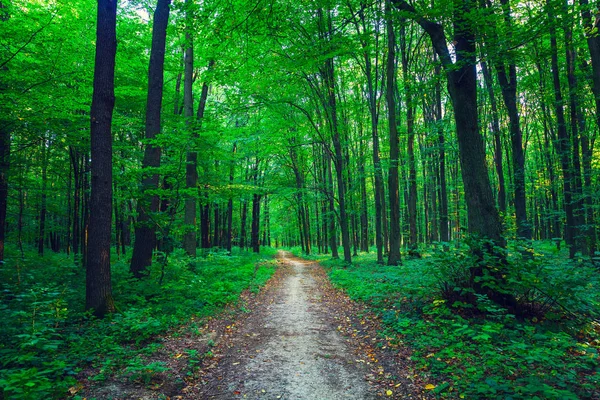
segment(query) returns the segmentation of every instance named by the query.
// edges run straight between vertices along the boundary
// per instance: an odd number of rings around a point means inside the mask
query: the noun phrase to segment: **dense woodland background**
[[[5,369],[0,378],[6,398],[52,393],[58,380],[69,387],[81,361],[94,352],[52,368],[39,358],[44,351],[74,352],[63,342],[81,318],[127,315],[128,309],[143,310],[145,322],[177,293],[193,303],[194,289],[180,286],[215,267],[214,274],[259,261],[261,247],[287,247],[305,255],[329,254],[332,279],[358,298],[380,308],[400,336],[428,329],[421,318],[478,326],[471,336],[479,346],[514,342],[513,332],[531,336],[541,320],[552,320],[548,331],[526,345],[550,349],[559,336],[565,343],[561,351],[527,362],[562,365],[532,383],[513,371],[499,372],[500,380],[461,390],[457,373],[439,368],[440,396],[456,396],[459,390],[474,396],[539,396],[543,398],[598,397],[598,285],[599,151],[596,142],[600,126],[600,10],[588,1],[439,0],[435,2],[306,0],[122,1],[4,0],[0,2],[0,248],[3,300],[0,312],[10,324],[0,336],[8,343],[0,351]],[[257,269],[250,268],[226,289],[204,290],[203,297],[223,293],[215,304],[233,300],[228,295],[256,285]],[[389,304],[379,301],[375,289],[389,292],[388,300],[417,311],[412,317],[388,316]],[[155,334],[180,323],[199,308],[191,303],[172,320],[157,322]],[[430,277],[406,294],[415,274]],[[446,302],[444,312],[422,306],[430,301]],[[439,335],[451,342],[452,331],[440,325]],[[137,285],[139,296],[121,291],[128,284]],[[137,326],[140,319],[135,312],[126,327]],[[497,367],[508,363],[487,353]]]

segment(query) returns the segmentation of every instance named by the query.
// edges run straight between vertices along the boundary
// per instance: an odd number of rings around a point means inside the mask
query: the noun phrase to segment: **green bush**
[[[266,282],[274,272],[276,263],[270,260],[276,251],[265,247],[260,255],[234,249],[232,256],[221,253],[209,253],[203,258],[191,260],[180,249],[170,255],[167,267],[157,264],[151,265],[149,277],[141,280],[130,277],[126,260],[112,260],[113,290],[117,312],[99,321],[83,311],[85,296],[85,271],[64,255],[52,254],[40,259],[33,251],[27,251],[25,260],[8,252],[8,262],[0,267],[0,389],[5,399],[42,399],[63,398],[67,390],[76,383],[75,377],[84,365],[90,365],[100,370],[95,380],[103,380],[121,369],[134,380],[146,381],[163,367],[157,365],[131,364],[131,360],[139,360],[136,355],[141,352],[149,353],[159,346],[152,342],[156,336],[187,322],[191,317],[200,318],[212,315],[228,303],[234,302],[245,289],[256,290]],[[189,268],[192,260],[196,264],[193,270]]]
[[[600,397],[600,361],[597,354],[600,343],[600,326],[589,318],[599,312],[600,277],[584,262],[569,262],[560,254],[544,252],[528,256],[517,249],[511,249],[508,254],[507,286],[522,302],[532,289],[546,294],[536,300],[552,298],[553,303],[547,307],[545,314],[530,318],[516,317],[481,295],[477,297],[478,311],[444,298],[445,290],[466,289],[462,284],[469,271],[472,259],[465,248],[425,255],[424,259],[406,260],[401,267],[378,266],[372,254],[357,257],[353,266],[346,267],[331,259],[324,262],[333,283],[347,292],[351,298],[365,302],[382,317],[386,329],[382,334],[392,341],[403,342],[413,349],[412,358],[417,367],[437,383],[435,395],[442,398],[503,399],[590,399]]]

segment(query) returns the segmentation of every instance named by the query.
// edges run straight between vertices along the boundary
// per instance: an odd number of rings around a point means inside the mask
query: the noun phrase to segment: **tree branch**
[[[447,69],[453,65],[453,62],[449,51],[445,34],[442,25],[431,21],[425,18],[416,11],[414,7],[403,0],[391,0],[391,1],[395,8],[406,13],[407,17],[418,23],[430,37],[435,51],[436,51],[444,68]]]

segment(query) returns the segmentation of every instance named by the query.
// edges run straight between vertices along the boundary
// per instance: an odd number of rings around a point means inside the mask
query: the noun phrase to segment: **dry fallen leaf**
[[[436,388],[436,386],[432,384],[427,384],[425,387],[425,389],[430,390],[432,390]]]

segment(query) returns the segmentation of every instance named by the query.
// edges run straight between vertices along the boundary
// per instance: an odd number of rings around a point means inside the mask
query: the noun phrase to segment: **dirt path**
[[[318,264],[293,257],[289,253],[279,252],[279,268],[258,295],[245,291],[238,303],[229,307],[218,316],[202,322],[202,327],[193,322],[162,338],[160,350],[144,357],[145,363],[158,362],[167,367],[165,371],[153,374],[150,380],[134,379],[129,374],[118,374],[97,385],[84,379],[76,394],[89,399],[183,400],[216,399],[267,399],[320,400],[389,398],[398,399],[430,399],[433,395],[424,389],[423,374],[415,371],[410,360],[410,350],[400,341],[380,335],[384,328],[378,316],[372,314],[362,305],[352,301],[342,292],[333,288],[325,272]]]
[[[375,397],[365,377],[369,372],[364,363],[357,360],[336,328],[330,312],[321,300],[322,296],[312,273],[315,265],[283,255],[282,259],[289,268],[281,284],[273,295],[273,302],[250,316],[232,340],[231,346],[221,361],[218,369],[212,372],[211,378],[201,394],[216,399],[230,399],[236,395],[250,399],[367,399]]]

